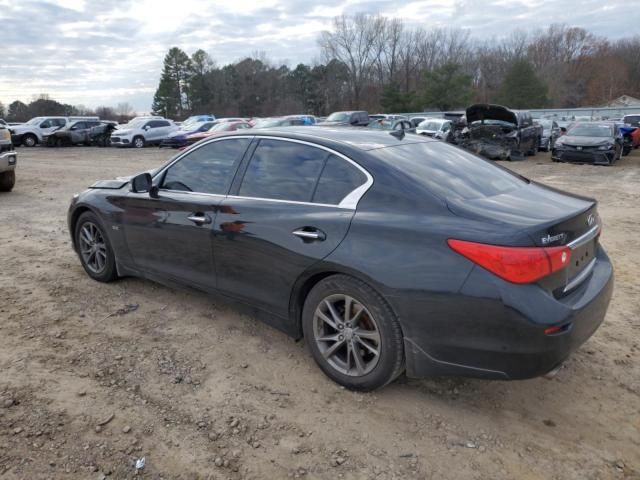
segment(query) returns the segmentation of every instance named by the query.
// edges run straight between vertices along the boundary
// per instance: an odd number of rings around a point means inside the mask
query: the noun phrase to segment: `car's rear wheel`
[[[15,170],[10,170],[12,171],[7,171],[0,173],[0,191],[5,192],[11,191],[15,184]]]
[[[37,143],[37,138],[35,135],[31,134],[27,134],[22,137],[21,142],[23,146],[28,147],[34,147]]]
[[[381,296],[365,283],[344,275],[335,275],[321,281],[309,292],[304,305],[302,321],[306,342],[315,360],[326,375],[338,383],[350,389],[364,391],[369,391],[383,386],[394,380],[404,369],[404,356],[402,332],[393,312]]]
[[[101,223],[95,214],[91,212],[84,212],[79,218],[76,224],[75,231],[76,246],[81,260],[82,265],[88,275],[95,280],[103,282],[109,282],[117,279],[117,272],[115,264],[115,256],[111,247],[107,236]]]
[[[135,148],[143,148],[145,145],[145,141],[143,137],[139,136],[138,136],[133,139],[133,144]]]

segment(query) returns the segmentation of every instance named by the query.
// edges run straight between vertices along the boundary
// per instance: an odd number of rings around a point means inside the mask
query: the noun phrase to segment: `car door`
[[[216,287],[212,253],[212,243],[213,227],[220,203],[228,191],[238,165],[251,140],[250,136],[230,139],[218,139],[207,143],[185,153],[154,177],[154,183],[158,188],[157,199],[146,193],[129,192],[123,202],[122,224],[130,258],[136,269],[171,280],[175,280],[206,290],[212,290]]]
[[[161,122],[157,120],[151,120],[142,128],[146,131],[145,136],[146,142],[154,142],[160,140],[162,131],[161,126]]]
[[[62,121],[62,124],[60,121],[63,119],[47,119],[41,122],[39,126],[40,132],[43,136],[48,136],[53,132],[64,126],[66,122]]]
[[[371,178],[363,169],[344,157],[320,146],[287,139],[260,138],[250,159],[245,159],[228,197],[223,200],[215,222],[214,253],[218,288],[225,293],[253,304],[279,317],[283,322],[287,322],[290,294],[295,281],[307,269],[331,253],[344,238],[355,210],[355,197],[367,190]],[[286,329],[286,325],[275,325]]]

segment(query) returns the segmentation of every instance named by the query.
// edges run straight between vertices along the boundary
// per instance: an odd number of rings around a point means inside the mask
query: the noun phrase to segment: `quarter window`
[[[329,153],[321,149],[297,143],[284,141],[262,139],[254,153],[248,166],[239,190],[239,196],[309,202],[311,199],[318,179]]]
[[[367,178],[363,172],[343,159],[332,154],[328,159],[325,167],[321,175],[313,197],[313,202],[326,204],[337,205],[351,192],[366,182]]]
[[[216,141],[195,149],[173,165],[167,169],[161,185],[162,189],[225,195],[227,193],[235,170],[236,164],[241,158],[250,143],[250,139],[241,138]]]

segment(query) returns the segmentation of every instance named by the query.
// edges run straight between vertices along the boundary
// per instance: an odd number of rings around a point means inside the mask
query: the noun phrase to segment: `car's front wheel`
[[[95,280],[103,282],[109,282],[114,280],[118,277],[115,262],[115,256],[111,247],[107,236],[101,223],[97,217],[93,212],[86,212],[81,214],[76,224],[75,231],[76,246],[79,254],[82,265],[88,275]]]
[[[22,138],[21,142],[23,146],[28,147],[33,147],[37,145],[38,141],[36,136],[32,134],[27,134],[22,137]]]
[[[314,358],[325,374],[338,383],[352,390],[369,391],[383,386],[394,380],[404,369],[403,337],[400,326],[389,306],[379,294],[365,283],[345,275],[336,275],[326,278],[315,285],[306,298],[302,316],[304,336]]]
[[[133,144],[135,148],[143,148],[145,145],[145,140],[143,137],[139,136],[138,136],[133,139]]]
[[[15,184],[15,179],[16,179],[14,169],[9,171],[1,172],[0,175],[0,192],[8,192],[12,190]]]

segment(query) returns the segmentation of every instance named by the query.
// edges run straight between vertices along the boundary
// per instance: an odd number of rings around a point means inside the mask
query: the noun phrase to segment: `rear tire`
[[[0,173],[0,192],[8,192],[12,190],[15,184],[15,170],[10,170],[12,171],[7,171]]]
[[[106,231],[98,217],[92,212],[87,211],[81,214],[76,223],[74,232],[75,244],[83,267],[88,275],[95,280],[106,283],[114,280],[118,278],[115,260],[115,256],[106,233]]]
[[[317,364],[329,378],[351,390],[370,391],[381,387],[391,382],[404,371],[404,360],[403,337],[401,328],[392,310],[381,296],[366,283],[345,275],[334,275],[322,280],[312,288],[305,301],[302,316],[302,323],[305,340]]]

